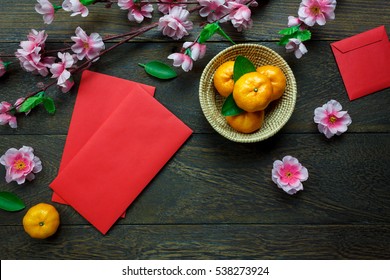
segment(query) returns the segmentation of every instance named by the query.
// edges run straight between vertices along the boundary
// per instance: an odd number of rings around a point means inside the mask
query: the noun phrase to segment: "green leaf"
[[[292,35],[286,35],[281,38],[277,44],[283,46],[288,44],[290,38],[294,38],[294,34]]]
[[[220,28],[218,22],[213,22],[215,23],[208,24],[203,28],[199,36],[198,43],[204,44],[202,43],[204,43],[214,35]]]
[[[301,25],[295,25],[297,26],[292,26],[285,29],[280,30],[278,33],[284,35],[291,35],[298,31],[300,26]]]
[[[43,97],[43,104],[46,110],[49,114],[53,114],[57,111],[56,110],[55,104],[53,99],[49,97]]]
[[[150,75],[156,77],[160,79],[171,79],[177,77],[177,75],[175,71],[169,66],[159,61],[152,61],[145,64],[138,64],[143,67],[144,67],[145,71]]]
[[[256,68],[250,60],[243,56],[239,55],[236,59],[234,64],[233,77],[235,83],[242,75],[243,75],[247,73],[254,72],[256,71]]]
[[[9,192],[0,192],[0,209],[1,209],[12,212],[19,211],[25,208],[25,205],[23,201],[18,197],[14,194]]]
[[[311,39],[311,32],[308,30],[301,30],[303,31],[298,31],[297,34],[296,38],[300,40],[301,42],[306,41],[310,39]]]
[[[207,24],[202,30],[200,34],[197,42],[202,44],[204,43],[209,39],[216,33],[224,37],[228,40],[233,44],[235,44],[235,42],[223,31],[218,22],[214,22],[214,23]]]
[[[26,112],[32,109],[42,103],[44,98],[42,94],[40,92],[38,95],[30,97],[22,103],[22,104],[19,109],[20,112]]]
[[[244,112],[244,110],[238,107],[233,97],[233,94],[230,94],[226,99],[223,104],[221,111],[222,115],[225,116],[232,116],[237,115],[243,112]]]
[[[63,8],[61,7],[63,6],[57,6],[59,5],[52,4],[53,8],[54,8],[55,12]]]
[[[96,2],[96,0],[80,0],[80,3],[84,5],[85,6],[91,5],[92,4]]]
[[[224,37],[228,40],[234,45],[235,45],[235,42],[221,29],[223,28],[220,28],[217,30],[218,34],[219,34]]]

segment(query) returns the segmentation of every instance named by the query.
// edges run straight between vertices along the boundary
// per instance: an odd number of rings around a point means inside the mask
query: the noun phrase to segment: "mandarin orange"
[[[238,79],[235,84],[233,90],[233,97],[238,107],[248,112],[252,112],[264,110],[272,100],[271,99],[273,91],[272,85],[270,79],[266,76],[257,72],[251,72],[245,74]]]
[[[272,101],[279,99],[283,94],[285,90],[286,86],[286,77],[283,72],[279,67],[271,65],[263,65],[265,66],[257,67],[256,71],[268,77],[270,80],[273,87]]]
[[[226,97],[230,95],[233,91],[234,84],[233,75],[234,65],[234,61],[227,61],[218,67],[214,74],[213,80],[215,88],[221,96]]]

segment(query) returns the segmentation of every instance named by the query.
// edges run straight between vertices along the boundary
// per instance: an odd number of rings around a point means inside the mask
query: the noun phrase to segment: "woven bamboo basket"
[[[206,66],[201,76],[199,90],[200,105],[205,116],[210,124],[219,134],[232,141],[244,143],[258,142],[267,139],[275,134],[287,123],[293,112],[296,101],[297,90],[295,78],[292,71],[287,63],[281,56],[271,49],[261,45],[255,44],[237,44],[222,51],[213,58]],[[257,67],[264,65],[272,65],[280,67],[285,75],[287,80],[285,92],[281,98],[271,103],[265,110],[265,118],[262,127],[256,132],[249,134],[241,133],[230,127],[221,113],[221,109],[225,98],[219,95],[215,89],[213,83],[213,76],[217,68],[223,63],[230,60],[235,60],[238,55],[244,56],[250,60]]]

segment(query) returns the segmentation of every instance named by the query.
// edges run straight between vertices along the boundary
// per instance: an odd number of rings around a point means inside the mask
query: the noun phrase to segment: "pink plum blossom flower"
[[[184,8],[182,9],[186,8],[187,5],[186,4],[187,0],[158,0],[158,2],[162,2],[164,3],[159,3],[157,4],[158,8],[159,11],[164,14],[168,14],[170,9],[171,9],[175,6],[178,6]]]
[[[217,20],[220,20],[220,22],[224,22],[228,20],[227,14],[228,14],[230,10],[226,4],[226,0],[199,0],[198,2],[202,7],[199,11],[200,16],[205,17],[207,17],[207,21],[209,22],[213,22]]]
[[[4,101],[0,103],[0,125],[4,125],[9,124],[10,127],[13,128],[17,128],[17,121],[16,117],[11,114],[10,111],[10,110],[12,106],[11,104],[5,101]]]
[[[38,4],[35,5],[35,8],[36,12],[42,15],[43,15],[43,19],[45,24],[50,24],[52,23],[54,19],[55,9],[53,5],[47,0],[37,0]]]
[[[20,112],[20,109],[22,104],[25,100],[27,98],[23,97],[18,98],[15,102],[14,105],[14,106],[17,112]],[[25,115],[29,114],[31,110],[30,110],[26,112],[25,111]]]
[[[320,25],[325,25],[327,20],[332,20],[336,17],[334,12],[336,5],[336,0],[302,0],[298,12],[299,18],[309,26],[313,26],[316,23]]]
[[[84,17],[88,16],[89,12],[88,8],[82,4],[79,0],[64,0],[62,4],[62,7],[65,11],[72,12],[71,16],[75,16],[80,14],[83,18]]]
[[[0,77],[1,77],[6,73],[7,69],[7,66],[11,63],[9,62],[3,62],[0,58]]]
[[[72,77],[70,77],[70,78],[66,80],[64,84],[61,85],[61,89],[63,93],[65,93],[69,92],[72,87],[73,87],[75,83]]]
[[[297,159],[293,157],[288,155],[288,156],[283,157],[282,161],[278,160],[274,161],[273,165],[272,174],[272,178],[273,182],[277,184],[278,187],[282,189],[287,193],[291,195],[296,193],[301,190],[303,190],[302,182],[308,180],[308,171],[305,167],[301,165]]]
[[[129,10],[128,15],[129,22],[130,21],[135,21],[139,23],[143,21],[145,17],[150,18],[152,17],[153,7],[153,5],[148,3],[144,0],[136,0],[138,1],[130,0],[118,0],[118,5],[121,9],[125,10]]]
[[[37,31],[33,29],[32,30],[27,37],[28,41],[21,41],[20,46],[21,48],[16,50],[15,55],[19,60],[21,67],[26,71],[45,76],[49,73],[48,69],[54,61],[56,57],[48,57],[42,56],[44,49],[45,43],[47,36],[44,30],[42,31]]]
[[[335,135],[339,135],[347,131],[348,127],[352,122],[351,118],[347,111],[342,111],[342,107],[340,103],[335,100],[330,100],[325,104],[321,107],[316,108],[314,111],[314,122],[318,124],[318,130],[325,135],[328,139]]]
[[[0,163],[5,166],[6,170],[6,176],[5,178],[7,182],[15,181],[19,184],[23,184],[27,178],[28,182],[35,178],[35,174],[42,170],[42,165],[41,161],[38,157],[34,155],[34,151],[32,147],[24,146],[18,150],[14,148],[8,149],[4,155],[0,159]]]
[[[191,70],[193,66],[193,61],[190,56],[186,55],[188,54],[178,53],[174,53],[170,55],[169,54],[168,59],[173,59],[173,66],[178,67],[180,67],[181,66],[184,71],[187,72]]]
[[[163,34],[172,38],[178,40],[185,36],[189,34],[187,30],[191,30],[193,26],[192,22],[188,20],[189,12],[181,7],[176,6],[169,10],[169,14],[165,15],[159,19],[158,29],[162,31]]]
[[[229,2],[229,8],[233,10],[232,11],[229,16],[229,18],[231,21],[234,27],[240,32],[243,30],[251,28],[253,24],[253,22],[251,18],[251,11],[249,7],[245,4],[247,2],[244,0],[235,0],[237,1],[233,1]],[[250,6],[257,6],[257,1],[253,1]]]
[[[193,61],[203,58],[206,52],[206,45],[195,42],[186,42],[183,44],[183,48],[186,49],[190,48],[190,56]]]
[[[288,27],[299,25],[303,22],[297,17],[292,16],[288,16]]]
[[[287,52],[294,52],[294,54],[298,59],[308,52],[306,46],[298,39],[294,38],[290,38],[288,43],[287,43],[285,47]]]
[[[67,87],[67,83],[66,85],[67,80],[71,78],[71,74],[67,69],[71,67],[77,62],[77,58],[75,56],[68,53],[64,53],[58,52],[58,56],[61,60],[61,62],[53,64],[50,70],[52,74],[52,78],[56,78],[58,79],[57,84],[58,85],[62,87]]]
[[[98,56],[100,51],[104,50],[105,46],[101,36],[97,33],[91,33],[90,37],[86,33],[81,27],[77,27],[75,32],[76,36],[72,36],[71,38],[75,43],[71,48],[73,52],[77,54],[77,58],[81,61],[86,55],[88,59],[95,59],[94,61],[98,60]]]

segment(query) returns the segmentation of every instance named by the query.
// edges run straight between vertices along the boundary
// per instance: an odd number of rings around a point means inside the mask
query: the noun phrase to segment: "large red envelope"
[[[107,119],[101,125],[80,150],[63,169],[50,186],[53,190],[101,232],[105,234],[140,193],[184,143],[192,133],[192,130],[151,96],[142,92],[133,92],[125,97]]]
[[[350,100],[352,100],[386,88],[390,86],[390,45],[384,25],[331,44],[331,48],[335,57],[342,78]]]
[[[115,77],[103,74],[85,70],[82,75],[74,108],[65,144],[59,169],[59,174],[96,131],[100,126],[121,102],[127,95],[135,91],[145,93],[153,96],[155,91],[154,87]],[[59,195],[54,192],[52,196],[52,201],[60,203],[67,204]]]

